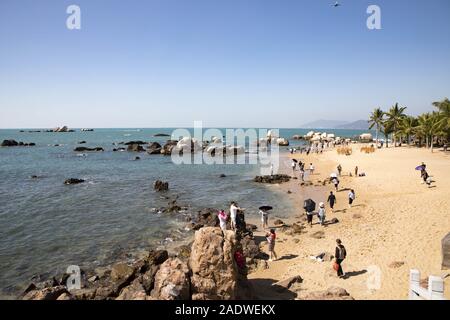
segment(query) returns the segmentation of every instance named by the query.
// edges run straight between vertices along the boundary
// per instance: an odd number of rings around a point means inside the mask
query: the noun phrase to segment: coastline
[[[441,240],[450,230],[448,190],[450,190],[450,177],[448,169],[449,155],[438,152],[432,153],[425,149],[402,147],[377,150],[372,155],[359,152],[360,144],[354,144],[352,156],[338,155],[335,149],[330,149],[321,154],[302,155],[298,154],[285,154],[286,159],[295,158],[314,164],[316,171],[312,179],[315,185],[329,176],[340,162],[343,168],[340,189],[354,188],[357,197],[352,208],[348,210],[347,195],[348,191],[337,192],[337,203],[333,214],[327,205],[327,221],[337,217],[339,223],[323,227],[315,223],[312,228],[306,227],[305,232],[296,236],[279,229],[276,251],[279,257],[288,257],[269,263],[269,268],[251,273],[248,279],[272,279],[276,282],[294,276],[301,276],[303,281],[297,295],[300,300],[307,292],[323,290],[333,286],[344,288],[356,299],[408,299],[408,289],[409,269],[418,268],[423,279],[431,275],[447,275],[449,270],[441,270]],[[323,252],[334,254],[335,238],[340,238],[347,248],[348,256],[343,265],[344,270],[350,276],[346,279],[337,279],[331,261],[318,262],[309,258]],[[290,198],[296,210],[295,217],[286,224],[294,222],[303,223],[302,195],[309,187],[299,187],[297,179],[278,186],[283,190],[291,190]],[[413,168],[424,160],[436,181],[436,187],[429,189],[420,182],[420,174]],[[313,200],[326,202],[329,191],[335,189],[328,184],[312,196]],[[348,172],[353,170],[355,165],[359,166],[359,172],[364,172],[366,177],[348,177]],[[450,298],[450,276],[445,281],[445,297]],[[381,278],[380,286],[373,282],[378,271]],[[322,238],[312,237],[314,233],[323,231]],[[291,169],[285,167],[281,173],[292,174]],[[256,235],[263,236],[259,229]]]

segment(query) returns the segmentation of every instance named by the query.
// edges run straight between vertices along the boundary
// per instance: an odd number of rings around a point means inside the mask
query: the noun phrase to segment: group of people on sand
[[[237,202],[232,201],[229,209],[229,217],[224,209],[218,212],[219,226],[224,233],[227,229],[227,222],[230,217],[230,224],[233,231],[237,232],[242,229],[242,225],[246,225],[241,221],[243,218],[239,219],[239,214],[243,214],[245,209],[238,206]],[[266,239],[268,243],[268,248],[270,257],[269,261],[277,260],[277,256],[275,252],[275,248],[276,234],[275,229],[271,228],[267,234],[266,232]],[[269,212],[272,208],[267,206],[268,207],[261,207],[259,211],[261,218],[261,225],[263,230],[268,229]]]
[[[305,174],[305,167],[306,163],[292,159],[291,165],[293,173],[293,176],[295,176],[295,172],[298,166],[298,168],[300,181],[304,182]],[[314,173],[315,168],[313,164],[311,162],[308,169],[310,175],[313,175]]]

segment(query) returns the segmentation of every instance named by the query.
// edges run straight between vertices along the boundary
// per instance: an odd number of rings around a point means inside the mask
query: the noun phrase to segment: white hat
[[[324,203],[322,202],[320,202],[319,205],[319,207],[324,207]]]

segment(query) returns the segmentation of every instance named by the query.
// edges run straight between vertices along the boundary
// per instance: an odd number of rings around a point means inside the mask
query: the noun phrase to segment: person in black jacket
[[[334,206],[334,205],[336,202],[336,198],[332,191],[330,191],[330,194],[327,200],[327,202],[329,202],[330,207],[332,212],[333,212]]]
[[[336,242],[337,244],[335,252],[335,262],[338,266],[337,272],[337,276],[340,278],[342,278],[346,275],[345,274],[343,271],[341,264],[346,257],[346,250],[342,243],[340,239],[337,239]]]

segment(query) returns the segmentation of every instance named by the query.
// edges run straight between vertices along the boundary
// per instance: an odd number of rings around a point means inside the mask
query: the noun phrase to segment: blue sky
[[[341,0],[342,6],[334,8],[329,0],[131,0],[127,1],[105,0],[0,0],[0,128],[53,127],[63,125],[74,127],[181,127],[192,126],[194,120],[203,120],[204,126],[293,127],[318,119],[349,120],[365,119],[374,107],[388,108],[397,101],[413,115],[432,109],[431,102],[450,95],[450,25],[448,21],[450,0],[413,1]],[[81,30],[67,30],[66,25],[66,7],[75,3],[81,7]],[[381,7],[382,30],[370,30],[366,28],[367,8],[371,3]]]

